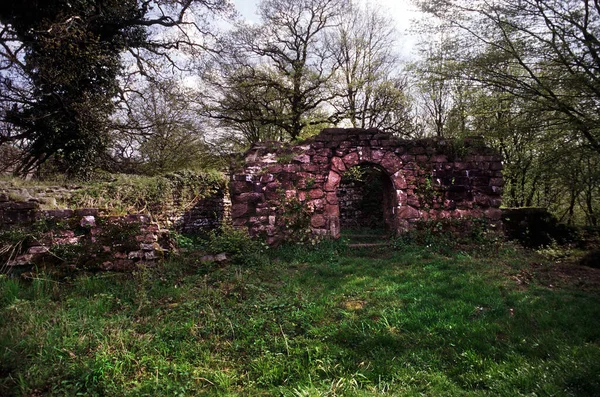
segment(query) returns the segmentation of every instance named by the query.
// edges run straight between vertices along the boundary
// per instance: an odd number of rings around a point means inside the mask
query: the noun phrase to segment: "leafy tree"
[[[222,76],[208,76],[208,80],[212,82],[210,105],[206,106],[203,113],[212,119],[217,120],[217,129],[220,133],[214,144],[224,146],[232,146],[231,150],[243,150],[255,143],[260,141],[275,140],[280,141],[287,138],[287,134],[278,126],[276,122],[286,110],[285,98],[281,98],[279,92],[271,86],[263,84],[268,78],[262,75],[270,72],[265,70],[246,68],[232,64],[227,66],[227,73]]]
[[[480,0],[426,0],[419,2],[422,10],[439,17],[451,27],[461,30],[461,50],[454,54],[456,61],[462,63],[470,78],[489,86],[493,86],[511,94],[537,103],[540,110],[557,119],[556,122],[567,123],[572,127],[564,129],[565,133],[570,133],[569,139],[576,139],[586,143],[591,149],[600,154],[600,9],[597,1],[579,0],[502,0],[491,2]]]
[[[71,174],[84,174],[94,166],[103,155],[108,143],[108,118],[114,110],[114,99],[119,91],[118,77],[124,72],[130,72],[131,68],[123,69],[121,54],[127,50],[141,73],[148,73],[146,55],[163,56],[174,62],[170,51],[184,47],[194,47],[196,32],[204,33],[198,24],[187,16],[192,8],[217,12],[226,10],[227,0],[155,0],[151,1],[131,0],[50,0],[42,2],[38,0],[25,0],[0,6],[0,101],[3,121],[10,123],[14,128],[3,131],[0,142],[20,142],[28,153],[19,170],[25,173],[51,157],[63,159],[64,170]],[[152,35],[157,27],[177,29],[177,34]]]
[[[169,172],[208,166],[215,159],[204,140],[203,127],[197,115],[197,101],[194,100],[195,92],[172,81],[148,83],[129,102],[129,107],[126,113],[118,117],[114,125],[111,149],[113,159],[117,161],[116,170],[121,166],[129,167],[126,171],[151,175],[157,175]]]

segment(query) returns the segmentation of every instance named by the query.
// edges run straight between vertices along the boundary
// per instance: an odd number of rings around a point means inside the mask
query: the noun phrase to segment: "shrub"
[[[257,265],[265,260],[264,252],[266,248],[265,244],[257,240],[252,239],[246,229],[239,229],[229,226],[223,225],[220,230],[210,232],[205,247],[206,251],[212,254],[227,253],[232,263],[240,265],[251,266]]]

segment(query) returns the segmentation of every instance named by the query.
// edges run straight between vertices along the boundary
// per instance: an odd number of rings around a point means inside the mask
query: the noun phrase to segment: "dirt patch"
[[[542,284],[550,288],[574,288],[587,291],[595,291],[600,293],[600,269],[592,268],[580,265],[577,260],[567,261],[557,263],[533,263],[531,266],[531,275]]]
[[[353,311],[359,310],[363,308],[366,303],[365,301],[359,300],[349,300],[345,302],[344,301],[343,305],[346,310]]]

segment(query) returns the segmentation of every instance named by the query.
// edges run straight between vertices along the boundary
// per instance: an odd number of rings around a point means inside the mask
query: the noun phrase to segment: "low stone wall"
[[[9,249],[0,256],[3,266],[10,268],[32,266],[40,266],[51,263],[60,263],[90,270],[111,270],[126,271],[135,269],[138,264],[151,264],[171,251],[173,247],[168,230],[161,229],[145,215],[110,216],[106,217],[99,216],[97,209],[81,209],[79,210],[37,210],[33,212],[34,217],[22,221],[19,225],[3,231],[1,244]]]
[[[183,177],[174,181],[180,184],[159,196],[165,200],[143,201],[142,206],[146,206],[150,213],[118,216],[112,216],[109,209],[85,208],[65,208],[71,203],[81,201],[86,202],[88,197],[98,197],[98,190],[85,191],[86,186],[34,186],[29,182],[27,187],[15,186],[7,182],[0,182],[0,267],[5,266],[9,268],[35,266],[51,263],[65,263],[83,268],[101,270],[131,270],[141,263],[152,263],[174,249],[169,230],[188,233],[202,234],[219,227],[228,219],[230,208],[227,188],[222,180],[208,179],[205,190],[191,188]],[[109,186],[115,193],[115,199],[126,193],[119,190],[119,186]],[[159,185],[151,185],[152,192],[162,192]],[[101,195],[98,202],[108,202]],[[131,205],[131,197],[126,197],[127,204]],[[129,185],[129,191],[135,190]]]
[[[219,227],[223,222],[227,222],[230,216],[231,204],[228,191],[226,186],[214,186],[206,197],[171,197],[168,202],[160,202],[143,211],[162,227],[185,233],[202,234]],[[45,215],[35,214],[39,211],[63,210],[78,211],[73,206],[74,196],[81,195],[86,187],[80,185],[48,186],[14,186],[7,182],[0,182],[0,230],[12,226],[32,222]],[[106,216],[109,211],[105,209],[98,209],[98,215]]]

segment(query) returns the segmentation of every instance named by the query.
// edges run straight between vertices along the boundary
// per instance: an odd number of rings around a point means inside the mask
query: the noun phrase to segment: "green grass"
[[[600,309],[598,292],[544,286],[533,277],[529,285],[515,283],[514,277],[530,269],[530,263],[541,260],[537,255],[506,246],[485,255],[461,252],[438,254],[426,248],[407,246],[400,250],[347,249],[342,243],[326,242],[315,248],[295,246],[271,250],[262,263],[248,268],[234,265],[199,265],[192,259],[180,258],[153,269],[141,269],[134,274],[82,274],[70,280],[56,280],[42,274],[30,283],[4,277],[0,279],[0,395],[119,396],[123,395],[308,396],[489,396],[591,396],[600,394]]]

